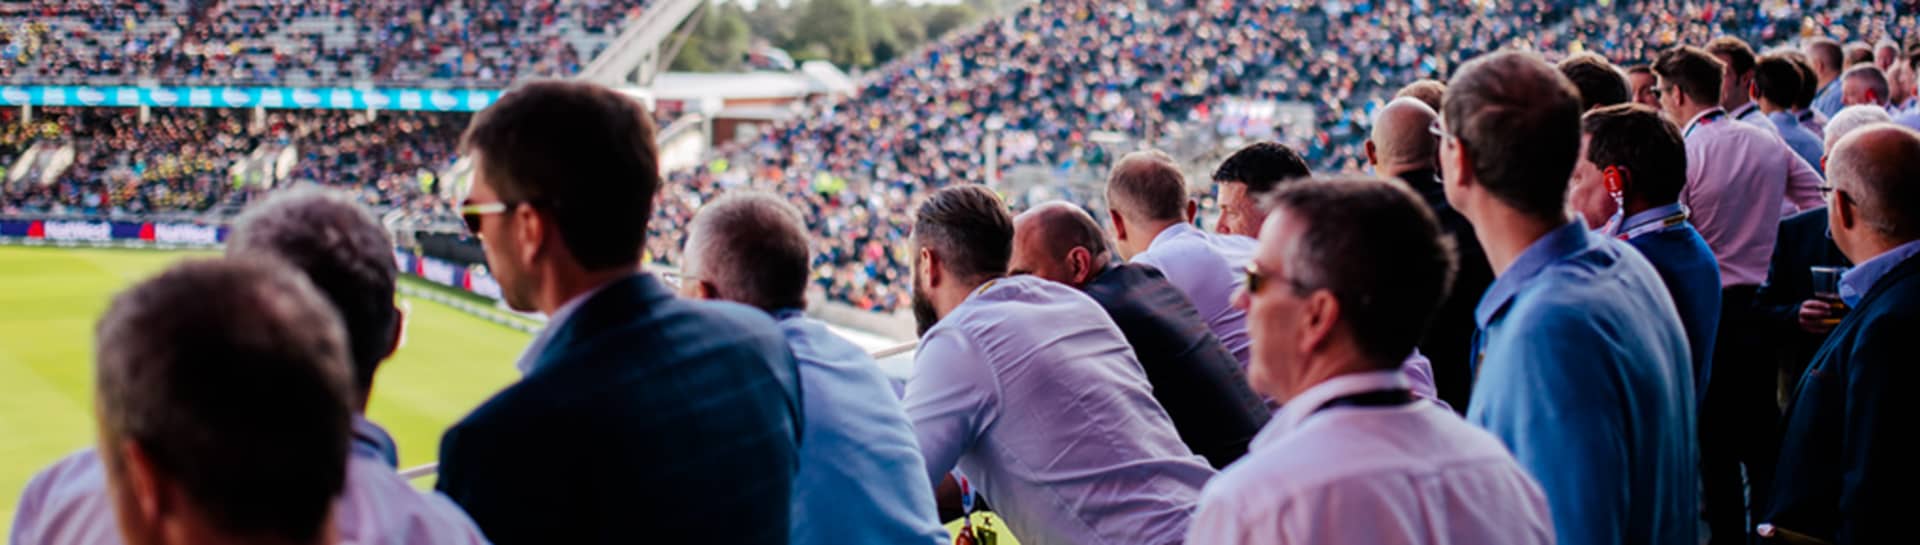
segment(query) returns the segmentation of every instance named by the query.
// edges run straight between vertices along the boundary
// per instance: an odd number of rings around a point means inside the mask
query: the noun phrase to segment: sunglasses
[[[1260,271],[1257,264],[1250,262],[1244,269],[1244,285],[1248,294],[1258,294],[1262,289],[1269,279],[1268,275]]]
[[[458,211],[467,230],[467,235],[478,238],[481,232],[482,222],[482,217],[487,215],[502,214],[511,209],[513,205],[503,202],[470,204],[459,207]]]
[[[1831,203],[1837,190],[1836,186],[1830,183],[1824,183],[1816,186],[1822,196],[1823,200]],[[1841,193],[1840,197],[1847,199],[1851,202],[1851,196]]]

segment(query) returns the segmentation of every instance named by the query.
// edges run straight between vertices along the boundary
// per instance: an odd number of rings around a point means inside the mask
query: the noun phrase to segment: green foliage
[[[693,71],[724,71],[744,69],[743,59],[757,41],[787,51],[795,61],[826,60],[845,68],[868,68],[888,62],[998,10],[1005,0],[966,0],[961,3],[912,5],[899,0],[793,0],[784,4],[775,0],[760,0],[749,10],[734,2],[711,5],[674,60],[671,69]]]

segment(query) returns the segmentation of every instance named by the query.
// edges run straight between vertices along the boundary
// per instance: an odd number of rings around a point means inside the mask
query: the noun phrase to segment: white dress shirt
[[[1551,544],[1555,539],[1545,495],[1496,438],[1437,405],[1421,402],[1381,407],[1321,407],[1336,398],[1371,391],[1408,388],[1410,384],[1401,373],[1387,371],[1341,375],[1295,395],[1254,440],[1247,456],[1227,468],[1205,488],[1188,537],[1189,544],[1312,544],[1316,543],[1419,544]]]
[[[932,481],[937,482],[957,464],[1007,524],[1024,544],[1143,545],[1179,543],[1185,534],[1200,489],[1215,471],[1181,441],[1168,415],[1151,394],[1151,387],[1127,340],[1097,302],[1075,288],[1025,275],[994,280],[978,289],[924,334],[904,401]]]
[[[1159,269],[1169,282],[1185,293],[1209,328],[1244,368],[1250,360],[1250,338],[1247,333],[1244,312],[1232,306],[1233,296],[1244,281],[1244,269],[1250,259],[1256,242],[1250,237],[1208,233],[1186,223],[1176,223],[1159,233],[1150,243],[1148,249],[1133,257],[1130,262],[1149,265]]]
[[[1822,182],[1818,174],[1776,135],[1746,123],[1731,121],[1724,111],[1714,108],[1696,115],[1683,130],[1688,161],[1688,180],[1679,198],[1692,212],[1691,219],[1718,259],[1723,286],[1758,285],[1765,279],[1782,213],[1823,205],[1818,187]]]

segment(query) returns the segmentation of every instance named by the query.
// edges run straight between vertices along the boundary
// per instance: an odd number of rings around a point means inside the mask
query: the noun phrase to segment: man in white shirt
[[[1243,268],[1252,251],[1253,239],[1245,236],[1209,234],[1190,223],[1197,206],[1188,195],[1186,183],[1176,164],[1162,152],[1135,152],[1122,157],[1109,176],[1106,196],[1117,251],[1124,260],[1156,267],[1191,300],[1203,320],[1243,367],[1248,363],[1248,342],[1244,313],[1231,305],[1232,293],[1240,288],[1237,270]]]
[[[1006,276],[1014,238],[1013,219],[995,193],[981,185],[958,185],[937,191],[916,209],[913,231],[913,308],[923,334],[904,402],[932,481],[938,482],[957,465],[1024,544],[1180,544],[1200,490],[1215,471],[1182,442],[1169,416],[1152,395],[1152,387],[1126,338],[1098,303],[1075,288],[1028,275]]]
[[[1248,287],[1235,303],[1248,312],[1256,358],[1248,376],[1255,389],[1286,404],[1254,440],[1250,453],[1207,485],[1187,539],[1194,544],[1365,543],[1442,544],[1545,544],[1555,540],[1544,492],[1496,438],[1437,405],[1415,402],[1399,358],[1414,346],[1448,288],[1456,265],[1432,212],[1404,186],[1375,178],[1305,180],[1279,190],[1269,201],[1272,212],[1262,229],[1258,252],[1246,272]]]

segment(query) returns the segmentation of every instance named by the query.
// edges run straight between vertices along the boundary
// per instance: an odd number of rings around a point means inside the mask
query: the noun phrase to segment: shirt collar
[[[1750,101],[1736,109],[1730,114],[1737,119],[1744,119],[1750,114],[1756,112],[1758,109],[1758,102]]]
[[[1669,217],[1685,212],[1686,208],[1678,202],[1648,209],[1628,217],[1617,225],[1613,233],[1626,233],[1651,222],[1662,221]]]
[[[367,419],[362,415],[354,415],[351,426],[352,437],[351,452],[353,456],[377,460],[390,467],[397,468],[397,447],[391,436],[383,428]]]
[[[1192,225],[1185,222],[1178,222],[1163,230],[1157,235],[1152,240],[1149,244],[1149,248],[1156,246],[1165,241],[1185,235],[1189,232],[1199,232],[1197,228]]]
[[[1251,442],[1250,448],[1256,448],[1281,438],[1297,429],[1326,403],[1342,396],[1378,390],[1397,389],[1411,389],[1411,383],[1399,369],[1353,373],[1336,376],[1306,389],[1288,400]]]
[[[1920,239],[1903,244],[1859,264],[1842,275],[1839,281],[1839,295],[1851,307],[1857,307],[1862,299],[1880,279],[1897,267],[1920,253]]]
[[[1703,111],[1695,115],[1682,130],[1683,135],[1690,135],[1695,126],[1707,124],[1703,120],[1717,113],[1721,114],[1725,113],[1723,109],[1716,106]]]
[[[1549,232],[1528,246],[1501,275],[1490,285],[1475,311],[1476,323],[1482,329],[1486,328],[1492,319],[1532,278],[1536,276],[1550,264],[1592,246],[1589,232],[1583,220],[1575,219],[1565,225]]]
[[[524,375],[531,373],[537,360],[558,331],[587,300],[607,287],[620,281],[608,282],[575,296],[558,308],[549,316],[546,325],[522,353],[515,366]]]
[[[1790,111],[1780,110],[1766,114],[1767,118],[1776,124],[1776,126],[1785,126],[1787,125],[1798,126],[1799,122],[1799,117]]]

